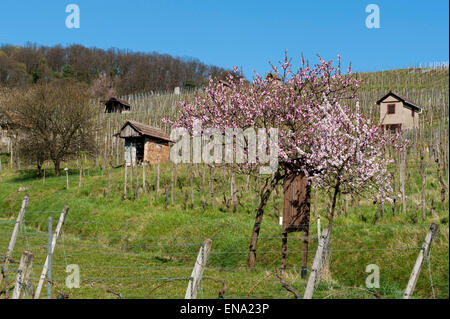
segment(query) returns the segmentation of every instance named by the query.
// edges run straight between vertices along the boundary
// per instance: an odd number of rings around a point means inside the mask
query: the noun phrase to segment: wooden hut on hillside
[[[138,164],[144,161],[149,164],[162,163],[169,161],[170,157],[170,145],[171,141],[169,136],[165,132],[160,129],[141,123],[130,120],[128,120],[122,127],[119,133],[118,132],[119,137],[125,139],[125,162],[127,165],[134,164]]]
[[[131,105],[126,101],[113,97],[110,98],[110,99],[105,102],[105,113],[119,113],[130,112],[131,108]]]

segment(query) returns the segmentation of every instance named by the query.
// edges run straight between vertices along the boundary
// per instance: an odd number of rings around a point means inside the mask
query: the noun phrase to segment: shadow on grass
[[[41,176],[38,176],[37,169],[32,169],[28,168],[26,169],[15,170],[16,175],[9,180],[12,182],[23,182],[35,180],[43,180],[44,173],[42,170]],[[56,177],[54,169],[45,169],[45,179],[58,178],[65,178],[66,174],[63,168],[60,171],[60,175]],[[68,172],[69,177],[75,176],[79,176],[79,169],[69,169]],[[96,169],[90,169],[89,176],[100,176],[100,170]]]

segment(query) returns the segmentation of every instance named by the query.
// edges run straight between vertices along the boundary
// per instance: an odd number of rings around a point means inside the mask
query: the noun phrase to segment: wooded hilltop
[[[22,46],[17,46],[6,44],[0,45],[0,86],[17,87],[25,88],[35,83],[48,83],[60,79],[73,79],[90,85],[101,76],[106,77],[119,95],[126,95],[140,92],[161,91],[172,91],[176,87],[188,89],[194,89],[206,83],[209,76],[217,77],[228,71],[218,66],[204,64],[196,58],[186,57],[174,57],[167,54],[134,52],[127,50],[112,48],[105,50],[94,47],[89,48],[75,44],[64,47],[60,45],[50,46],[41,46],[31,43]]]

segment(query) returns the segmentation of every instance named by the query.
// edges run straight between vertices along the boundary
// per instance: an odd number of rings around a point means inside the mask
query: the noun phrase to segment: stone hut
[[[145,161],[147,163],[152,164],[168,162],[170,158],[170,145],[171,141],[169,136],[165,132],[160,129],[141,123],[129,120],[122,126],[118,137],[125,139],[125,163],[128,165],[135,164],[139,164]]]

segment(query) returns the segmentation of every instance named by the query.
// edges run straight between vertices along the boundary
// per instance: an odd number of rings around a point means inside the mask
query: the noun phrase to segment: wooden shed
[[[113,97],[110,98],[110,99],[105,102],[105,113],[117,113],[130,112],[131,109],[131,105],[126,101]]]
[[[149,164],[162,163],[169,161],[170,157],[170,143],[172,142],[167,134],[163,131],[157,128],[141,123],[129,120],[122,126],[118,137],[125,139],[125,162],[127,165],[134,164],[138,164],[144,161]]]

